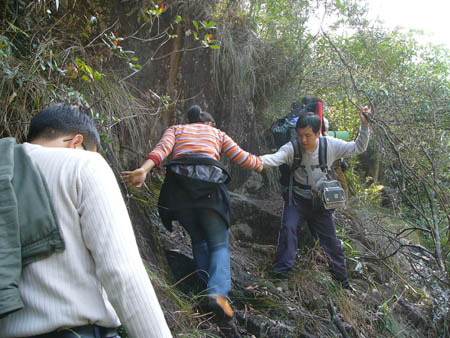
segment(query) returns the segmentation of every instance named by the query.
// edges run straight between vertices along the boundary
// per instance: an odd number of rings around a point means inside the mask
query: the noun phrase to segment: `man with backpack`
[[[261,156],[264,167],[271,167],[283,165],[289,165],[293,170],[290,176],[290,185],[289,192],[283,195],[285,201],[274,266],[273,268],[276,276],[281,279],[286,279],[295,262],[298,239],[298,227],[305,219],[313,236],[319,240],[322,247],[329,259],[331,275],[340,283],[344,289],[351,289],[348,279],[342,243],[337,239],[335,226],[333,218],[333,210],[325,209],[316,203],[315,194],[318,187],[325,181],[327,172],[334,161],[340,158],[344,158],[363,153],[367,148],[369,137],[369,131],[367,115],[371,111],[366,107],[360,111],[361,126],[359,134],[355,141],[347,142],[336,138],[320,137],[321,129],[321,119],[319,115],[313,112],[302,113],[296,124],[297,138],[281,147],[276,153]],[[293,169],[294,162],[299,162]],[[296,147],[300,151],[295,151]]]

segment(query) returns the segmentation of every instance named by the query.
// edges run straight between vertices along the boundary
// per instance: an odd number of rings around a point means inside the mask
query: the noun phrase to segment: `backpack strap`
[[[292,197],[294,181],[294,173],[296,169],[300,167],[300,164],[302,160],[302,153],[301,151],[299,142],[297,137],[293,137],[290,142],[292,143],[294,151],[294,158],[292,164],[290,168],[289,175],[288,197],[288,202],[290,206],[292,203]]]
[[[296,170],[300,165],[302,160],[302,153],[301,151],[299,142],[297,137],[295,137],[291,139],[291,142],[293,146],[294,150],[294,157],[293,162],[291,166],[291,172]]]
[[[328,172],[327,159],[327,141],[325,137],[321,136],[319,139],[319,168],[324,172]]]

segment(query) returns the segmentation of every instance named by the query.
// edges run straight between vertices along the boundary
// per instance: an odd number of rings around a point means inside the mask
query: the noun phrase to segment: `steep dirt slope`
[[[276,196],[264,201],[255,200],[248,196],[232,193],[234,217],[230,233],[230,246],[232,265],[232,288],[230,298],[236,311],[236,323],[242,337],[368,337],[433,337],[430,331],[429,304],[409,289],[407,284],[412,283],[407,274],[399,274],[385,262],[359,260],[359,264],[352,259],[348,260],[350,279],[356,291],[350,292],[342,290],[331,279],[327,269],[327,261],[321,250],[312,240],[307,230],[301,231],[297,261],[289,282],[281,283],[271,277],[271,266],[275,251],[282,204],[281,198]],[[194,318],[200,317],[197,334],[206,337],[212,334],[226,337],[210,314],[205,314],[202,305],[202,284],[195,276],[189,237],[182,227],[175,224],[174,232],[167,232],[153,213],[152,221],[166,255],[168,265],[176,286],[189,301],[189,310]],[[336,215],[337,224],[346,230],[361,249],[368,245],[367,252],[374,249],[376,245],[367,240],[359,241],[355,229],[361,226],[356,215],[347,211]],[[175,315],[169,315],[169,321],[177,322]]]

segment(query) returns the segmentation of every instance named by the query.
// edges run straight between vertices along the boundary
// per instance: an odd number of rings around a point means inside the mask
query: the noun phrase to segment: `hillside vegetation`
[[[364,2],[349,0],[190,0],[145,1],[97,0],[5,0],[0,3],[0,137],[12,136],[23,142],[30,118],[50,103],[65,102],[81,105],[92,115],[101,133],[106,157],[116,173],[139,165],[169,124],[184,123],[184,113],[191,104],[198,104],[216,118],[217,124],[245,149],[258,155],[276,150],[269,131],[271,123],[288,112],[292,101],[308,94],[319,96],[325,103],[325,114],[332,123],[332,130],[348,131],[354,139],[359,129],[359,109],[366,105],[372,108],[371,128],[372,134],[368,152],[353,160],[346,174],[351,194],[349,208],[336,214],[340,240],[344,242],[350,275],[357,292],[344,294],[329,278],[323,253],[304,232],[292,281],[283,288],[268,278],[281,214],[276,170],[266,170],[262,175],[250,174],[227,162],[233,178],[230,188],[240,194],[233,198],[235,217],[231,231],[231,242],[233,290],[230,296],[237,310],[238,326],[244,337],[450,337],[449,291],[450,235],[450,51],[443,46],[418,44],[415,34],[389,30],[379,22],[369,22]],[[162,229],[156,210],[156,202],[163,173],[161,169],[143,190],[124,191],[139,245],[175,337],[214,337],[223,334],[211,318],[201,312],[201,301],[189,268],[191,261],[188,236],[179,226],[170,234]],[[185,263],[186,270],[174,268],[178,261]]]

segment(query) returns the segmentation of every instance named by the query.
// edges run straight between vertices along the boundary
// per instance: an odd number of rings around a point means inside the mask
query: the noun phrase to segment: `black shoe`
[[[348,280],[347,281],[341,282],[341,285],[344,290],[347,290],[352,292],[356,291],[350,284]]]
[[[234,320],[227,320],[229,321],[224,321],[220,323],[219,324],[220,331],[223,333],[224,337],[229,338],[242,338],[236,325],[234,322]]]
[[[289,279],[289,275],[288,274],[289,270],[284,270],[286,271],[282,271],[278,272],[274,271],[271,273],[271,277],[275,280],[275,282],[287,281]]]
[[[230,320],[233,318],[234,314],[233,310],[228,302],[225,297],[221,296],[217,296],[219,297],[211,298],[209,300],[208,307],[210,311],[214,313],[217,317],[218,320]]]

